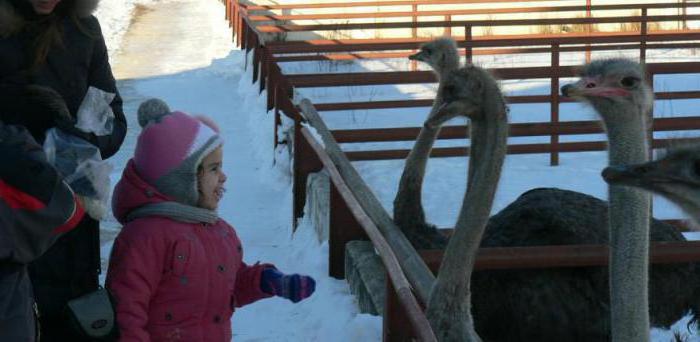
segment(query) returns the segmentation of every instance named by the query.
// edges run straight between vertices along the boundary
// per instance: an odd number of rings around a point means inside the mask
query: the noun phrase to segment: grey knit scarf
[[[164,216],[179,221],[189,223],[207,223],[212,224],[216,223],[218,219],[218,215],[216,211],[191,206],[176,202],[162,202],[158,203],[148,204],[133,210],[127,217],[127,222],[138,218],[150,216]]]

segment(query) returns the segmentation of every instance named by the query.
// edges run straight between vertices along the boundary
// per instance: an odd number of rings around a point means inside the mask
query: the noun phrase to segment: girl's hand
[[[293,302],[296,303],[312,295],[315,290],[315,281],[312,277],[303,275],[296,274],[286,275],[280,272],[275,268],[267,268],[262,272],[261,279],[261,289],[263,292],[288,299]]]

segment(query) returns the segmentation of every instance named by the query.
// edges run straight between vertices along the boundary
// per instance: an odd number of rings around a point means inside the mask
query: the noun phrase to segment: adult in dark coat
[[[61,234],[75,227],[83,216],[82,208],[70,188],[64,183],[56,170],[47,162],[43,151],[23,126],[4,125],[0,121],[0,341],[35,341],[36,334],[35,309],[31,283],[28,276],[27,264],[43,254]]]
[[[104,136],[83,133],[74,128],[71,121],[39,115],[19,110],[5,118],[6,122],[22,124],[30,128],[40,127],[34,137],[42,143],[44,127],[58,126],[89,141],[99,148],[103,159],[108,158],[118,151],[125,136],[126,122],[122,108],[122,101],[118,93],[108,60],[107,50],[98,20],[91,14],[97,6],[98,0],[0,0],[0,83],[8,87],[13,85],[34,84],[50,87],[63,96],[73,121],[89,86],[117,94],[111,105],[116,118],[112,134]],[[99,223],[86,216],[77,228],[59,239],[55,245],[29,267],[41,316],[42,340],[74,341],[79,339],[66,327],[64,312],[67,301],[97,289],[100,269],[99,234]]]

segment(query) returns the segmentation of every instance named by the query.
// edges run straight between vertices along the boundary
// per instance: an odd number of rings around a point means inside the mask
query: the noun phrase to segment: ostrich
[[[480,336],[489,341],[594,341],[610,340],[610,315],[609,290],[607,269],[602,267],[556,269],[479,271],[473,274],[471,283],[472,309],[476,330]],[[528,191],[489,220],[481,243],[481,247],[594,244],[608,244],[608,203],[591,196],[566,190],[541,188]],[[649,278],[651,322],[653,326],[667,328],[681,318],[700,301],[693,290],[700,287],[693,265],[653,265]],[[414,196],[418,190],[418,200],[408,202],[422,215],[416,216],[405,210],[406,217],[421,217],[422,227],[426,227],[420,200],[420,188],[427,159],[433,141],[423,142],[422,163],[407,163],[399,193]],[[653,219],[650,233],[652,241],[684,241],[684,237],[670,225]],[[416,248],[444,248],[447,243],[441,234],[423,234],[422,239],[411,238],[410,231],[405,232]],[[433,110],[439,115],[427,120],[424,129],[432,129],[441,123],[441,115],[452,115],[456,112]],[[398,195],[394,202],[396,207],[402,197]],[[395,208],[395,220],[402,223]],[[417,147],[411,154],[415,159]],[[415,181],[407,185],[407,179]]]
[[[612,341],[649,341],[648,271],[649,227],[651,198],[649,194],[638,189],[611,185],[609,189],[610,213],[609,221],[610,233],[610,289]],[[653,93],[645,83],[644,73],[639,64],[625,59],[613,59],[593,62],[583,70],[581,81],[562,87],[562,94],[588,102],[594,107],[601,117],[609,138],[609,165],[617,165],[644,162],[648,160],[648,142],[647,136],[651,110],[653,103]]]
[[[471,142],[467,188],[453,234],[447,245],[441,266],[426,309],[427,316],[439,340],[452,341],[481,341],[475,330],[471,312],[471,297],[470,282],[477,251],[490,213],[505,156],[508,132],[507,107],[498,85],[488,72],[481,68],[470,65],[453,72],[444,82],[443,93],[445,104],[442,110],[428,118],[424,127],[438,130],[442,123],[457,115],[464,115],[470,118],[470,134]]]
[[[700,145],[694,144],[669,149],[664,157],[658,160],[636,165],[620,165],[608,167],[603,171],[603,178],[610,184],[630,186],[660,194],[676,204],[687,213],[696,224],[700,223]]]
[[[414,246],[420,249],[441,248],[446,245],[447,239],[438,232],[436,227],[426,222],[422,202],[422,187],[426,166],[433,144],[439,133],[440,127],[422,127],[413,148],[407,157],[394,202],[394,220]],[[423,61],[430,65],[437,77],[439,84],[436,96],[428,118],[434,117],[444,105],[443,96],[443,81],[459,68],[459,57],[455,42],[449,38],[440,38],[423,45],[418,53],[411,55],[408,59]]]
[[[650,305],[646,305],[646,267],[640,272],[639,263],[646,265],[647,255],[645,254],[619,271],[619,264],[613,264],[612,273],[608,275],[606,268],[596,267],[531,270],[485,271],[475,273],[472,280],[474,317],[477,331],[488,341],[603,341],[611,339],[611,329],[616,339],[648,340],[648,319],[644,313],[649,307],[652,325],[666,328],[684,316],[688,310],[695,312],[698,282],[693,265],[653,265],[649,280]],[[481,247],[593,244],[605,244],[611,241],[613,252],[621,250],[614,247],[625,243],[625,239],[641,240],[642,253],[647,253],[646,235],[655,241],[684,241],[683,236],[669,225],[653,219],[648,233],[648,200],[639,192],[624,191],[617,187],[611,189],[611,207],[605,202],[588,195],[560,189],[533,189],[523,194],[514,202],[489,220],[482,242]],[[616,164],[628,159],[646,160],[646,126],[652,103],[651,92],[642,82],[644,74],[638,64],[624,60],[596,61],[583,69],[582,80],[563,89],[564,94],[588,100],[601,115],[610,138],[610,162]],[[628,298],[634,312],[641,315],[640,324],[612,328],[609,276],[614,278],[613,284],[619,288],[619,279],[631,274],[638,279],[631,285],[645,290],[630,293],[642,298],[640,303]],[[629,229],[625,236],[611,236],[609,227],[614,228],[612,234],[619,234],[621,229]],[[635,337],[619,337],[621,333],[630,333]],[[622,217],[631,221],[620,223]],[[509,322],[505,330],[502,322]]]

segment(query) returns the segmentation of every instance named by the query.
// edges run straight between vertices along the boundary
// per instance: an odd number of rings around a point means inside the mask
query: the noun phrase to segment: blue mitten
[[[280,272],[275,268],[267,268],[262,271],[260,288],[263,292],[288,299],[295,303],[296,303],[312,295],[315,290],[315,280],[309,276],[307,276],[296,274],[286,275]]]

